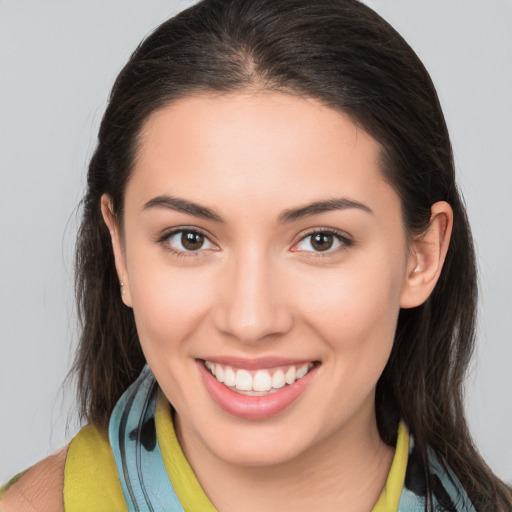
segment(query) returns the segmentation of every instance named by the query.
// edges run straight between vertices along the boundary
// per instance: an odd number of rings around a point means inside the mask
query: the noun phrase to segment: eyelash
[[[341,250],[346,249],[353,245],[353,241],[344,234],[331,228],[318,228],[303,235],[293,246],[291,250],[293,252],[311,253],[315,255],[310,257],[325,257]],[[217,247],[204,232],[196,228],[181,227],[164,233],[164,234],[155,241],[167,251],[179,257],[195,257],[199,256],[206,250],[211,250],[211,248],[206,249],[200,248],[197,250],[186,250],[176,249],[169,241],[170,238],[177,235],[187,233],[204,237],[204,240],[213,246]],[[306,250],[296,249],[297,245],[309,238],[319,234],[331,236],[340,244],[333,249],[329,248],[324,251]]]

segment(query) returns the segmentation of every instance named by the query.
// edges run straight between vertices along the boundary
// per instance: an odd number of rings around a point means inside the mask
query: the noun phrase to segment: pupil
[[[183,247],[189,250],[196,250],[200,249],[203,244],[204,240],[203,235],[197,233],[189,232],[185,232],[182,234],[181,241]]]
[[[325,251],[331,248],[333,244],[333,236],[329,234],[322,233],[318,233],[313,236],[312,245],[316,250],[321,251]]]

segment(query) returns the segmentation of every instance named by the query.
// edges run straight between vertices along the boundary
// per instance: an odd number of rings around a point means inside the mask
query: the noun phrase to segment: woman
[[[29,470],[5,493],[2,511],[27,503],[53,510],[244,510],[508,510],[512,504],[510,493],[477,455],[466,428],[460,387],[473,345],[476,292],[474,257],[468,223],[455,183],[450,143],[437,97],[427,72],[401,37],[370,9],[355,1],[250,1],[204,1],[165,23],[140,45],[117,79],[100,129],[98,146],[91,162],[77,249],[77,292],[84,330],[76,362],[82,413],[89,423],[62,452]]]

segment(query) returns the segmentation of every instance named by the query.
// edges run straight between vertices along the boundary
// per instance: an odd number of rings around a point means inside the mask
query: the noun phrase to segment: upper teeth
[[[230,387],[234,387],[238,390],[243,391],[267,392],[273,389],[279,389],[283,387],[287,384],[292,384],[297,380],[305,376],[313,366],[313,363],[306,363],[298,367],[292,365],[287,367],[270,370],[262,369],[254,371],[250,371],[243,369],[237,369],[209,361],[205,361],[205,365],[216,378],[219,381]]]

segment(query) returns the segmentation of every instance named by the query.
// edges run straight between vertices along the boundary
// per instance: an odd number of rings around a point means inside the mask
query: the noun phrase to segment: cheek
[[[343,354],[343,359],[350,359],[352,364],[359,360],[363,364],[375,364],[379,366],[387,359],[393,343],[399,309],[400,293],[403,281],[401,264],[373,260],[367,264],[342,266],[335,272],[317,275],[295,291],[296,300],[302,304],[304,319],[313,330],[321,335],[331,349]]]
[[[389,269],[363,269],[356,267],[345,267],[338,272],[318,276],[305,283],[305,287],[297,291],[306,309],[321,316],[331,316],[333,321],[343,322],[346,326],[366,323],[359,321],[364,318],[376,320],[387,311],[398,309],[402,282],[400,276],[391,274]]]
[[[160,354],[174,354],[186,347],[181,346],[180,341],[186,339],[188,335],[194,331],[208,313],[212,298],[208,295],[212,289],[211,278],[197,270],[173,267],[169,265],[156,263],[140,265],[134,260],[133,271],[130,275],[130,287],[132,296],[133,310],[142,347],[145,353],[154,350],[158,350]]]

